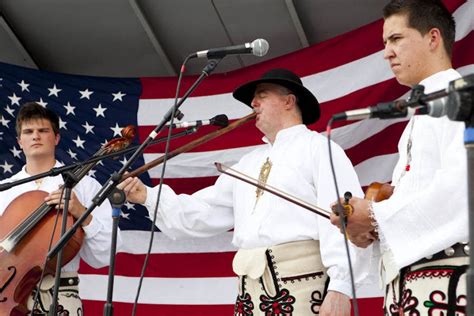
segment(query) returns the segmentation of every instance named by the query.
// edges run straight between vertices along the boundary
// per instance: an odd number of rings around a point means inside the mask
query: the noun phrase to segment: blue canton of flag
[[[0,180],[7,178],[18,172],[25,163],[24,156],[16,140],[15,122],[20,106],[24,103],[33,101],[54,111],[60,117],[60,142],[56,149],[56,159],[66,165],[86,160],[92,156],[108,141],[114,138],[121,137],[121,130],[128,125],[137,126],[137,117],[138,103],[141,92],[140,79],[111,78],[68,75],[34,70],[16,66],[0,63]],[[122,209],[121,229],[149,229],[150,225],[146,210],[140,206],[131,204],[127,202]],[[114,159],[106,159],[89,172],[89,175],[97,179],[100,183],[104,183],[114,171],[118,171],[127,161],[130,154]],[[132,165],[132,170],[144,164],[143,156]],[[146,183],[151,183],[147,173],[140,178]],[[132,146],[137,144],[137,139],[134,139]]]

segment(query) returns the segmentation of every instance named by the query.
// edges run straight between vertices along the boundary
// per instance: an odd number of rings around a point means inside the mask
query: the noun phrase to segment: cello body
[[[0,246],[0,315],[8,315],[15,316],[25,315],[29,312],[26,305],[28,298],[39,281],[44,267],[44,274],[55,274],[56,258],[45,263],[45,259],[49,250],[51,238],[53,245],[60,239],[62,212],[60,212],[57,221],[55,208],[50,207],[48,211],[28,232],[10,251]],[[5,241],[10,234],[31,217],[34,212],[44,204],[44,198],[49,194],[43,191],[30,191],[20,195],[11,202],[0,218],[0,242]],[[66,263],[72,260],[80,250],[84,234],[82,230],[78,230],[63,250],[63,262]],[[67,226],[71,227],[73,223],[73,218],[70,214],[67,219]]]

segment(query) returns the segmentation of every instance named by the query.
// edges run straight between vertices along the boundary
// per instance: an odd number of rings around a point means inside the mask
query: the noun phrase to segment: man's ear
[[[286,105],[288,109],[290,108],[297,107],[296,98],[297,97],[293,94],[288,94],[287,97],[287,101],[285,105]]]
[[[60,134],[59,133],[55,135],[55,145],[57,146],[59,144],[60,138]]]
[[[441,46],[439,45],[443,45],[443,38],[442,38],[440,30],[437,28],[432,28],[427,34],[429,37],[429,42],[430,48],[431,50],[435,50]]]

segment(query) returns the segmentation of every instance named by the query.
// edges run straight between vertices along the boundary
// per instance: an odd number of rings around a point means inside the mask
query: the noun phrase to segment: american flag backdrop
[[[93,155],[105,141],[118,136],[121,128],[131,124],[138,126],[138,136],[134,144],[143,141],[172,105],[177,82],[177,78],[149,78],[131,79],[76,76],[45,72],[0,63],[0,179],[6,178],[17,172],[24,163],[24,158],[16,142],[15,120],[20,104],[29,101],[35,101],[55,111],[61,118],[61,139],[57,152],[58,159],[66,164],[83,160]],[[383,60],[382,21],[380,20],[363,27],[306,49],[249,67],[224,74],[213,75],[206,79],[180,109],[184,114],[183,120],[190,121],[210,118],[218,114],[225,114],[234,121],[250,113],[250,109],[232,98],[232,91],[241,84],[258,77],[268,69],[279,67],[291,69],[302,77],[304,84],[318,97],[322,111],[321,119],[309,127],[323,133],[329,119],[334,113],[373,105],[407,96],[408,90],[397,83],[387,63]],[[231,315],[237,290],[236,278],[232,271],[231,262],[236,249],[231,245],[232,231],[213,238],[172,241],[159,232],[155,232],[155,239],[139,301],[138,315]],[[374,181],[390,181],[393,166],[397,160],[397,143],[406,120],[366,120],[353,123],[339,123],[332,131],[332,138],[345,149],[357,172],[363,187]],[[181,154],[168,162],[164,181],[180,193],[191,193],[212,184],[218,175],[212,162],[234,163],[243,155],[261,144],[261,134],[251,122],[188,152]],[[125,245],[117,256],[114,295],[115,315],[130,315],[143,262],[148,245],[150,220],[142,207],[128,203],[123,207],[120,225]],[[445,2],[454,14],[457,25],[453,60],[455,68],[464,75],[474,73],[474,1],[450,0]],[[81,297],[85,300],[85,315],[101,315],[106,297],[108,268],[94,269],[81,262]],[[381,305],[380,292],[375,282],[359,289],[361,315],[382,315],[374,311]],[[114,171],[119,169],[126,160],[127,156],[114,160],[106,160],[92,171],[91,175],[102,182]],[[171,141],[171,149],[177,148],[216,129],[206,125],[195,134]],[[153,145],[146,150],[142,158],[134,164],[133,169],[160,156],[164,149],[163,145]],[[161,172],[161,165],[140,176],[147,184],[157,185]],[[188,76],[183,79],[182,91],[186,91],[197,77]]]

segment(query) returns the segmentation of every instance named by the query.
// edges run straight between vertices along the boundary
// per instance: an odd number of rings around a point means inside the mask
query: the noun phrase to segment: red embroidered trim
[[[405,279],[407,282],[415,280],[419,278],[440,278],[449,277],[452,275],[453,271],[452,269],[430,269],[432,270],[428,270],[412,271],[411,273],[407,274]]]

